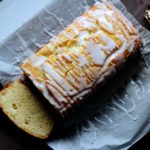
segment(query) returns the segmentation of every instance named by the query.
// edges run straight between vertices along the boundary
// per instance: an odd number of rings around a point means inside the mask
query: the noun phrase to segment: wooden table
[[[19,130],[12,122],[8,120],[6,116],[1,112],[0,113],[0,150],[34,150],[38,149],[43,150],[47,150],[51,149],[47,147],[44,141],[41,141],[25,134],[24,132]],[[146,27],[150,30],[150,24],[146,23],[146,22],[143,17],[144,12],[146,7],[146,1],[148,2],[149,0],[122,0],[123,2],[127,7],[130,12]],[[147,139],[149,139],[150,138],[150,134],[149,133],[146,137],[141,140],[130,149],[131,150],[137,149],[136,150],[140,149],[144,149],[144,145],[146,144]],[[147,143],[149,147],[150,149],[150,144]]]

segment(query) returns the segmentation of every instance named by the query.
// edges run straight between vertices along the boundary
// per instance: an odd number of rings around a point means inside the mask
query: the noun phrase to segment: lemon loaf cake
[[[39,98],[22,82],[20,81],[16,81],[10,84],[0,92],[0,106],[5,114],[9,117],[9,119],[13,121],[19,128],[23,130],[29,134],[33,136],[42,139],[47,139],[52,130],[54,125],[54,121],[46,109],[41,103]]]
[[[112,75],[112,72],[116,71],[118,67],[125,63],[128,59],[131,56],[141,49],[139,48],[142,46],[142,42],[139,36],[138,32],[129,20],[116,8],[110,4],[105,2],[97,2],[94,6],[89,9],[82,15],[74,20],[72,24],[67,27],[42,48],[38,52],[22,63],[21,67],[25,74],[42,93],[49,102],[58,113],[63,117],[67,114],[68,110],[72,109],[75,104],[80,102],[86,98],[95,88],[98,85]]]

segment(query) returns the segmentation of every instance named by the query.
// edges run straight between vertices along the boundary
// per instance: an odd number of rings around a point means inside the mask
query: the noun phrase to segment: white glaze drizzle
[[[138,84],[132,79],[131,81],[131,85],[132,84],[136,87],[135,91],[136,95],[137,95],[141,94],[139,93],[141,90]]]
[[[45,28],[48,32],[50,30],[47,24],[43,21],[41,17],[39,16],[38,18],[40,22]]]
[[[95,121],[96,121],[106,126],[108,126],[108,124],[102,120],[98,119],[100,118],[94,117]]]
[[[76,89],[80,89],[81,88],[79,84],[76,83],[74,78],[70,77],[67,77],[67,81],[69,81]]]
[[[32,40],[33,44],[38,48],[40,49],[43,45],[36,41],[37,40]]]
[[[32,51],[28,48],[28,44],[27,43],[19,33],[17,33],[17,35],[22,44],[24,48],[29,49],[27,50]]]
[[[114,50],[117,46],[118,47],[116,43],[102,31],[98,31],[97,34],[98,35],[99,35],[102,40],[106,43],[106,46],[101,45],[101,48],[104,48],[108,53],[110,51],[111,53],[113,49]]]
[[[113,17],[112,12],[113,14],[113,12],[109,10],[110,11],[96,10],[94,11],[89,11],[88,13],[97,20],[99,20],[97,21],[101,24],[99,25],[103,24],[103,27],[107,30],[112,33],[114,33],[114,31],[113,27],[111,23],[107,21],[106,16],[107,15],[111,17]]]
[[[40,58],[32,58],[32,65],[37,67],[43,71],[48,80],[47,79],[46,85],[42,83],[41,87],[36,79],[32,79],[37,87],[41,88],[45,96],[53,105],[59,105],[55,107],[61,107],[60,112],[62,113],[67,110],[67,107],[71,107],[70,103],[74,103],[78,99],[82,99],[83,96],[91,92],[91,88],[99,76],[101,75],[101,79],[98,81],[102,81],[104,78],[103,71],[107,71],[108,67],[108,64],[120,54],[123,54],[126,49],[130,48],[131,52],[133,48],[132,44],[127,42],[128,40],[120,34],[116,37],[122,42],[122,46],[114,52],[114,49],[118,48],[118,46],[103,30],[99,29],[99,27],[96,23],[97,19],[103,27],[109,32],[114,33],[114,29],[112,23],[107,20],[106,16],[110,18],[110,20],[116,21],[117,20],[113,11],[108,9],[105,4],[97,2],[95,5],[97,5],[99,9],[86,11],[94,18],[90,18],[86,16],[79,17],[74,21],[82,27],[82,31],[74,26],[70,26],[70,29],[78,36],[77,41],[77,47],[71,47],[69,53],[65,53],[61,48],[57,47],[57,52],[60,52],[54,57],[58,57],[57,58],[56,62],[49,60],[49,63],[45,62],[46,58],[38,56],[36,56]],[[56,42],[61,42],[60,39],[49,32],[49,27],[43,22],[41,18],[39,18],[40,22],[44,25],[44,32],[54,38],[50,41]],[[94,35],[98,35],[99,37],[105,44],[98,44],[93,40],[89,39],[90,35],[90,31],[95,31]],[[54,14],[45,9],[46,12],[54,18],[56,19],[60,26],[64,28],[64,26],[61,19],[60,19]],[[134,108],[134,107],[127,111],[118,104],[117,106],[124,111],[126,111],[127,115],[134,120],[137,120],[129,114]],[[72,40],[72,36],[64,30],[60,34],[68,38],[68,40]],[[99,69],[97,69],[93,74],[89,68],[94,64],[99,65]],[[52,97],[48,97],[48,90],[53,93],[57,101],[49,99]],[[126,34],[124,26],[122,24],[118,24],[125,34],[127,38],[130,38],[129,34]],[[83,55],[78,47],[78,45],[87,49]],[[50,43],[46,45],[52,52],[53,48]],[[62,102],[68,103],[64,108],[63,106],[58,104]],[[63,76],[59,68],[68,74],[65,74],[68,76]],[[71,69],[66,61],[67,61],[72,65]],[[105,52],[112,54],[108,57]],[[68,97],[75,95],[72,100]],[[94,60],[91,63],[87,58]],[[109,120],[110,124],[112,120],[105,116]],[[82,73],[83,66],[85,71]],[[75,71],[79,73],[80,77],[75,72]],[[87,84],[87,80],[91,82]],[[58,68],[53,67],[54,65]],[[102,65],[102,70],[100,69]]]
[[[89,34],[89,32],[87,31],[81,31],[79,35],[78,36],[78,45],[85,45],[85,42],[86,44],[85,38],[88,38]]]
[[[38,17],[40,22],[43,26],[44,26],[43,31],[48,35],[53,38],[50,40],[52,41],[55,37],[55,41],[57,39],[56,36],[57,35],[54,35],[51,31],[50,33],[50,29],[46,23],[44,23],[44,22],[40,16]]]
[[[48,35],[53,38],[56,38],[56,35],[55,35],[46,28],[43,28],[43,31]]]
[[[126,99],[129,97],[126,93],[123,100],[122,98],[121,98],[115,94],[115,96],[119,101],[119,103],[120,101],[122,105],[125,105]],[[131,104],[132,102],[131,107],[128,111],[128,113],[132,113],[135,109],[136,106],[134,101],[131,97]]]
[[[56,88],[62,95],[66,97],[67,96],[67,92],[61,87],[57,84],[56,84],[54,80],[53,82],[53,78],[52,78],[47,74],[44,75],[46,76],[48,80],[47,83],[52,86]]]
[[[30,79],[31,79],[35,86],[39,88],[37,89],[40,89],[43,94],[48,101],[57,108],[59,109],[60,107],[57,102],[53,99],[53,96],[52,98],[48,92],[49,91],[44,89],[47,89],[45,83],[45,81],[39,83],[36,79],[32,76],[30,71],[26,69],[25,72],[26,70],[26,74],[28,74]]]
[[[109,57],[107,59],[105,62],[104,66],[108,66],[113,59],[118,58],[116,57],[120,55],[119,54],[125,55],[124,54],[124,52],[127,48],[128,50],[129,43],[127,43],[125,39],[122,35],[118,35],[117,37],[122,41],[122,46],[115,52]],[[123,59],[120,61],[125,61]]]
[[[78,28],[77,28],[73,26],[71,26],[71,28],[76,35],[80,34],[79,33],[79,32]]]
[[[99,1],[96,0],[95,4],[93,5],[100,7],[98,8],[104,11],[108,11],[109,10],[104,4],[99,2]]]
[[[66,37],[71,40],[73,37],[71,36],[64,30],[65,31],[60,32],[60,34],[64,35]]]
[[[80,25],[85,28],[91,30],[89,29],[93,29],[97,28],[94,23],[93,23],[89,20],[90,19],[84,16],[80,16],[82,17],[78,17],[75,21],[79,22]]]
[[[97,20],[101,23],[100,24],[102,23],[104,25],[104,29],[105,27],[109,32],[114,33],[114,30],[112,24],[108,22],[105,16],[106,15],[100,12],[102,11],[97,11],[99,10],[95,11],[95,14],[96,12],[98,16],[99,14],[99,19]],[[106,14],[108,15],[111,13],[107,12]]]
[[[69,70],[70,68],[62,58],[62,55],[60,54],[56,55],[58,56],[58,59],[61,64],[62,64],[62,68],[66,69],[64,70]]]
[[[79,64],[82,68],[83,67],[88,64],[88,62],[86,58],[82,55],[80,55],[79,57],[78,55]]]
[[[114,121],[106,114],[104,114],[104,117],[111,123]]]
[[[141,80],[137,80],[137,84],[138,83],[142,93],[144,93],[145,92],[142,81]]]
[[[106,58],[106,54],[101,50],[101,46],[96,44],[92,41],[91,41],[87,43],[87,49],[90,53],[95,64],[98,65],[103,65],[104,62]]]
[[[72,12],[72,10],[68,7],[70,6],[64,5],[64,7],[68,10],[70,15],[72,18],[73,20],[75,17]]]
[[[42,67],[43,71],[44,71],[52,77],[57,83],[57,85],[58,83],[60,87],[61,86],[68,94],[69,92],[69,96],[70,95],[77,93],[78,92],[74,89],[72,89],[72,87],[68,84],[69,83],[64,80],[66,79],[64,79],[55,71],[54,71],[53,67],[49,64],[48,63],[44,63],[43,65],[43,69]]]
[[[118,111],[116,110],[118,109],[113,106],[108,106],[110,105],[106,106],[107,108],[108,109],[112,111]]]
[[[44,62],[47,58],[43,56],[36,56],[35,54],[32,58],[31,60],[30,58],[31,64],[32,62],[32,66],[36,67],[40,67],[42,63],[43,65]]]
[[[66,102],[67,103],[68,102],[66,98],[65,97],[60,94],[62,93],[58,93],[60,92],[54,88],[54,87],[49,84],[47,84],[47,87],[49,91],[52,91],[50,92],[54,94],[51,96],[56,97],[54,98],[58,100],[59,98],[59,103],[62,104],[62,102]]]
[[[85,90],[81,92],[72,98],[75,100],[76,99],[82,100],[84,96],[91,92],[91,89],[86,89],[88,90]]]
[[[62,57],[64,57],[68,62],[72,62],[73,61],[71,57],[68,55],[64,53],[60,55],[62,55]]]
[[[45,8],[44,10],[57,21],[62,28],[65,28],[65,26],[62,22],[62,21],[58,16],[51,12],[47,9]]]
[[[16,61],[14,61],[12,65],[17,64],[19,65],[20,61],[21,63],[21,59],[22,58],[18,57],[17,56]],[[3,46],[5,47],[11,52],[16,55],[16,54],[13,49],[12,49],[9,47],[5,45]]]
[[[130,109],[130,110],[127,111],[130,113],[134,111],[136,106],[135,102],[133,98],[131,98],[132,106]]]
[[[121,104],[125,104],[125,103],[124,99],[121,98],[116,94],[113,96],[119,100],[120,103],[121,101]]]
[[[115,101],[114,102],[115,106],[119,108],[121,110],[125,112],[128,117],[134,121],[136,121],[138,118],[137,114],[136,116],[132,116],[128,110]]]

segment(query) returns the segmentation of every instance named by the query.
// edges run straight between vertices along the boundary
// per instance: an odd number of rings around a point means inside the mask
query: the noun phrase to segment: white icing
[[[57,61],[55,62],[58,69],[61,69],[59,70],[65,72],[66,68],[65,69],[59,61]]]
[[[117,12],[120,19],[129,31],[130,32],[132,33],[134,31],[135,33],[135,30],[132,25],[130,21],[128,20],[127,19],[119,10],[112,6],[115,11]]]
[[[63,49],[59,47],[58,46],[57,51],[58,53],[62,53],[63,51]]]
[[[59,91],[61,92],[63,96],[67,96],[66,90],[65,92],[64,89],[57,84],[56,84],[54,80],[53,82],[53,80],[49,75],[45,74],[45,76],[46,76],[48,80],[47,81],[48,84],[54,87]]]
[[[68,38],[68,39],[72,39],[74,37],[72,37],[65,31],[63,31],[59,34],[61,34]]]
[[[62,19],[61,19],[55,14],[51,12],[47,9],[45,8],[44,10],[57,21],[59,25],[63,28],[65,28],[65,26],[62,22]]]
[[[131,43],[128,43],[125,38],[121,35],[117,35],[117,36],[122,43],[122,45],[117,52],[120,54],[121,53],[123,53],[127,48],[128,50],[128,47],[133,43],[129,42]]]
[[[88,18],[84,16],[80,16],[82,17],[79,17],[75,20],[80,23],[80,25],[87,29],[92,29],[97,27],[93,24],[95,23],[90,22]]]
[[[121,110],[125,112],[128,117],[134,121],[136,121],[138,118],[137,114],[136,116],[132,116],[129,111],[122,106],[118,103],[115,101],[114,102],[115,106],[119,108]]]
[[[86,58],[82,55],[79,55],[78,58],[81,68],[82,67],[88,64],[88,62]]]
[[[102,120],[98,119],[100,118],[94,117],[95,120],[100,123],[106,126],[109,125],[107,123]]]
[[[69,76],[68,78],[67,76],[67,80],[71,83],[72,83],[72,84],[75,88],[80,89],[80,88],[79,84],[76,83],[74,78],[73,78]]]
[[[69,82],[65,82],[67,81],[59,75],[54,69],[51,65],[45,62],[44,64],[43,62],[43,66],[41,67],[43,67],[43,71],[44,71],[54,79],[57,83],[55,84],[59,84],[67,93],[72,94],[76,93],[77,91],[75,89],[74,90],[72,86],[67,83]]]
[[[33,55],[35,56],[31,57],[30,61],[31,61],[32,66],[37,67],[41,65],[46,59],[47,58],[43,56],[39,56]]]
[[[72,58],[68,55],[64,53],[62,55],[67,61],[72,62]]]
[[[90,53],[95,64],[99,65],[103,65],[104,62],[106,58],[106,54],[101,50],[101,45],[98,45],[96,44],[92,41],[91,41],[87,43],[87,49]]]
[[[72,26],[72,28],[70,29],[72,29],[74,33],[78,35],[79,33],[79,31],[76,27]]]
[[[113,50],[117,47],[116,43],[102,31],[98,31],[97,33],[100,37],[102,41],[103,40],[106,44],[106,46],[103,46],[102,44],[102,48],[104,48],[106,50],[111,52]]]
[[[44,22],[40,16],[38,17],[40,22],[44,27],[43,26],[43,30],[44,32],[51,37],[53,38],[51,40],[55,38],[56,38],[56,34],[55,36],[51,31],[50,33],[50,29],[48,25]]]
[[[79,48],[73,47],[70,49],[70,52],[73,56],[75,54],[79,55],[80,53],[80,52]]]
[[[83,45],[87,42],[85,42],[85,37],[86,39],[89,35],[89,32],[87,31],[81,31],[78,37],[78,43],[79,45]]]
[[[128,112],[130,113],[134,111],[136,106],[135,102],[133,98],[131,98],[132,106]]]
[[[33,80],[34,78],[32,80],[36,87],[38,87],[42,92],[42,93],[49,102],[57,108],[59,108],[60,107],[56,101],[55,101],[53,97],[51,97],[46,87],[45,82],[41,83],[37,82],[39,81]]]
[[[46,28],[43,28],[43,31],[49,35],[50,37],[55,38],[57,36],[55,35]]]
[[[49,96],[51,95],[49,94],[45,84],[45,81],[39,83],[32,75],[32,74],[29,70],[25,69],[25,71],[29,76],[29,77],[36,87],[38,87],[38,89],[40,89],[42,93],[49,102],[53,105],[55,105],[56,108],[59,108],[59,106],[55,100],[54,101],[53,97]]]
[[[104,24],[104,28],[105,28],[112,33],[114,32],[114,30],[112,24],[107,21],[106,20],[104,16],[102,17],[99,19],[98,19],[100,23]]]
[[[47,88],[50,89],[48,90],[52,92],[54,97],[58,100],[59,100],[59,103],[64,102],[68,103],[67,102],[67,99],[62,96],[61,93],[57,92],[59,91],[57,90],[52,86],[49,84],[48,83]]]
[[[79,93],[79,94],[74,97],[74,99],[82,99],[82,97],[83,97],[87,94],[91,92],[91,89],[88,89],[84,90],[84,91]]]
[[[87,75],[87,76],[90,80],[91,81],[95,80],[94,79],[93,75],[88,68],[86,69],[85,70],[85,71]]]
[[[33,43],[37,48],[41,48],[43,45],[39,43],[35,40],[32,41]]]
[[[134,50],[135,39],[132,39],[129,46],[128,51],[131,52]]]
[[[98,0],[97,3],[96,1],[94,5],[100,7],[98,8],[104,11],[107,11],[108,9],[105,5],[104,3],[100,3]]]
[[[70,76],[67,78],[71,78],[71,77],[73,78],[69,80],[75,80],[72,82],[76,82],[74,83],[79,82],[80,82],[79,79],[79,77],[75,75],[76,74],[72,71],[74,70],[70,70],[68,74]],[[77,87],[79,89],[78,85],[76,85],[76,89]]]
[[[107,20],[105,15],[110,15],[108,16],[113,17],[112,13],[114,12],[110,11],[106,11],[106,12],[102,10],[97,10],[93,11],[89,11],[89,14],[94,17],[97,19],[95,20],[98,20],[101,25],[102,23],[104,28],[112,33],[114,33],[114,30],[112,24],[109,22]]]
[[[80,84],[80,88],[81,90],[86,87],[88,87],[87,83],[84,77],[83,78],[83,73],[81,73],[81,75],[79,79]]]
[[[73,45],[69,50],[70,51],[65,52],[66,47],[60,47],[54,48],[52,44],[47,44],[47,47],[51,50],[49,51],[55,50],[58,52],[56,61],[54,61],[47,57],[35,55],[30,59],[31,65],[39,68],[44,73],[45,77],[45,81],[40,82],[36,79],[44,79],[32,77],[32,72],[28,72],[28,70],[24,70],[26,71],[36,87],[37,87],[42,91],[44,96],[48,99],[50,103],[60,110],[62,113],[66,111],[67,107],[71,107],[71,104],[78,100],[84,98],[82,97],[92,91],[91,87],[99,83],[104,80],[105,75],[109,75],[115,70],[114,67],[109,68],[108,64],[120,54],[124,55],[125,50],[128,49],[131,51],[133,50],[133,44],[127,42],[128,37],[132,41],[129,34],[125,30],[123,23],[126,23],[125,19],[123,19],[123,22],[117,23],[117,18],[113,12],[107,8],[105,4],[98,2],[94,5],[97,5],[99,9],[86,11],[92,17],[82,16],[76,19],[73,25],[70,27],[77,37],[77,45]],[[114,51],[118,46],[113,39],[106,34],[99,26],[99,24],[106,30],[114,34],[114,29],[112,23],[107,20],[107,16],[114,22],[116,22],[116,27],[122,28],[127,38],[126,40],[122,35],[117,35],[117,38],[122,42],[122,46],[118,50]],[[63,38],[56,37],[54,34],[49,31],[49,27],[48,27],[39,16],[40,21],[44,26],[43,30],[49,35],[54,38],[52,40],[56,45],[60,43]],[[55,18],[58,23],[64,28],[62,21],[54,14],[50,12],[46,9],[45,11],[50,15]],[[123,108],[117,103],[116,106],[126,112],[128,116],[134,120],[137,119],[130,116],[130,111],[134,109],[128,111]],[[65,30],[59,33],[70,39],[74,38]],[[94,35],[96,41],[98,36],[105,44],[97,44],[94,40]],[[109,117],[105,115],[105,118],[111,123],[113,122]],[[127,22],[127,29],[133,27]],[[76,23],[82,26],[80,32],[80,28],[76,27]],[[96,68],[92,66],[93,64],[100,65],[100,66]],[[89,31],[87,31],[91,29],[95,29],[92,33]],[[68,104],[63,108],[63,102]],[[81,55],[81,48],[85,53]],[[68,65],[65,60],[72,63]],[[109,52],[110,56],[106,55],[106,52]],[[94,61],[89,61],[89,57]],[[49,63],[45,60],[49,59]],[[54,96],[51,97],[51,92]],[[99,22],[98,26],[97,22]]]
[[[62,64],[62,68],[66,69],[64,70],[69,70],[70,68],[65,62],[62,58],[62,54],[58,54],[57,57],[58,55],[58,59],[61,64]]]
[[[124,54],[124,52],[127,48],[128,50],[129,43],[127,43],[125,38],[121,35],[117,35],[117,36],[122,42],[122,46],[115,52],[106,60],[105,65],[106,66],[114,59],[118,56],[119,56],[119,54],[125,55]],[[122,60],[123,62],[123,59]]]
[[[53,48],[53,47],[49,42],[46,46],[48,47],[51,52],[52,52]]]
[[[111,123],[113,123],[113,120],[106,114],[104,114],[104,117]]]

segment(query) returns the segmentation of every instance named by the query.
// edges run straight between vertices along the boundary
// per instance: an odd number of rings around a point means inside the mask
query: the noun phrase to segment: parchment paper
[[[150,32],[143,27],[128,13],[126,9],[123,5],[119,0],[108,0],[121,10],[134,24],[138,29],[143,40],[144,46],[142,50],[143,60],[141,60],[140,66],[138,70],[134,76],[130,77],[130,79],[122,86],[120,90],[115,93],[114,96],[107,101],[104,108],[99,110],[99,112],[94,116],[87,120],[80,122],[73,133],[64,137],[55,140],[51,140],[47,142],[49,146],[56,150],[116,150],[124,150],[128,148],[147,133],[149,132],[150,128],[150,66]],[[95,2],[92,0],[60,0],[50,0],[50,4],[41,11],[37,15],[15,32],[8,38],[2,43],[0,43],[0,83],[4,85],[5,84],[20,77],[22,73],[18,66],[24,59],[28,57],[32,54],[44,44],[48,42],[52,37],[60,31],[67,25],[72,22],[74,18],[80,15],[87,8]]]

